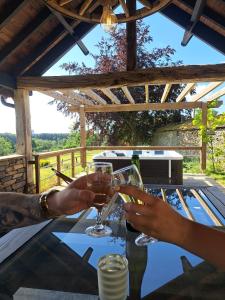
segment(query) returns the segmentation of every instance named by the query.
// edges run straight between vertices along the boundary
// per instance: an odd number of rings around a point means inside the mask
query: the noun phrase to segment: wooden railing
[[[56,158],[56,162],[54,168],[58,170],[63,172],[62,167],[62,157],[67,154],[70,154],[70,163],[71,167],[70,174],[66,174],[74,178],[78,173],[76,170],[78,166],[86,167],[86,161],[90,161],[92,159],[92,155],[90,155],[90,159],[87,158],[87,151],[91,152],[97,150],[101,151],[106,150],[173,150],[177,151],[181,150],[192,151],[200,151],[202,154],[202,146],[186,146],[188,147],[182,146],[88,146],[86,147],[81,147],[61,150],[48,152],[40,153],[33,154],[35,160],[32,162],[35,166],[35,175],[36,189],[36,193],[40,193],[43,189],[41,186],[41,172],[41,166],[40,164],[41,160],[54,157]],[[56,184],[58,185],[62,184],[60,178],[57,178]],[[79,153],[80,156],[77,156],[76,153]],[[52,163],[48,167],[52,167]],[[48,186],[49,189],[52,186]],[[78,157],[80,161],[77,160]],[[52,172],[52,177],[54,174]]]
[[[59,171],[63,172],[62,167],[63,158],[65,155],[69,155],[69,158],[66,159],[66,161],[71,161],[69,162],[70,170],[70,174],[67,175],[75,178],[76,168],[77,167],[83,164],[81,163],[83,162],[79,162],[80,158],[83,157],[82,153],[85,153],[85,157],[86,157],[86,153],[85,148],[78,147],[78,148],[65,149],[56,151],[47,152],[41,153],[37,153],[33,154],[34,158],[34,161],[32,162],[35,166],[35,177],[36,189],[36,193],[40,193],[43,189],[41,187],[41,182],[43,179],[41,181],[41,160],[47,159],[55,157],[56,159],[55,163],[51,163],[46,166],[46,168],[51,168],[53,167]],[[61,180],[58,176],[56,180],[56,182],[57,186],[61,184]],[[48,177],[54,176],[54,172],[53,174]],[[76,153],[80,153],[77,156]]]

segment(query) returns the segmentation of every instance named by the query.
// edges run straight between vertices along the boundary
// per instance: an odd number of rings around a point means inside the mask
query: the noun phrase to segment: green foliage
[[[217,111],[216,111],[211,107],[215,107],[215,102],[209,106],[209,107],[207,115],[207,126],[202,125],[202,112],[200,109],[196,110],[194,119],[193,120],[193,125],[197,126],[199,128],[200,132],[199,131],[201,138],[202,136],[203,141],[207,143],[209,151],[209,157],[211,161],[211,164],[213,172],[215,172],[219,170],[224,170],[225,150],[224,152],[225,146],[225,135],[223,139],[224,141],[222,144],[214,146],[214,139],[216,128],[220,126],[225,125],[225,113],[218,115]]]
[[[43,158],[40,162],[40,167],[46,167],[50,165],[50,161],[48,160],[44,160]]]
[[[1,136],[0,137],[0,156],[4,156],[10,154],[14,152],[14,148],[13,145],[9,139],[8,141],[8,139]]]

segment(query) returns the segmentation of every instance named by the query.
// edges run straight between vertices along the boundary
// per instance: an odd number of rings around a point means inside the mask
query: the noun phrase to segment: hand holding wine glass
[[[143,184],[141,176],[136,165],[131,165],[129,166],[114,172],[113,174],[114,178],[114,185],[117,186],[133,186],[139,188],[140,190],[144,190],[144,184]],[[144,246],[150,243],[157,241],[156,239],[151,236],[142,233],[136,238],[135,242],[137,246]],[[143,202],[138,198],[134,196],[136,195],[122,193],[122,187],[120,193],[120,194],[125,203],[131,203],[142,204],[143,206]]]
[[[87,188],[95,193],[95,197],[93,202],[93,206],[98,210],[97,220],[96,224],[87,228],[85,232],[91,236],[97,237],[106,236],[110,235],[112,231],[111,228],[102,224],[101,219],[102,208],[107,204],[110,199],[109,195],[112,187],[112,175],[113,171],[111,163],[99,162],[93,162],[88,165],[87,170]]]

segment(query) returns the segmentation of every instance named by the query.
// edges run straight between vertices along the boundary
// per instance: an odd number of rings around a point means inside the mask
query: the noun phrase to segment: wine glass
[[[104,162],[95,162],[88,164],[87,169],[87,183],[88,189],[92,190],[95,194],[93,205],[97,210],[97,220],[95,225],[88,227],[85,231],[85,233],[91,236],[96,237],[101,237],[110,235],[112,232],[111,228],[107,226],[102,224],[101,218],[102,208],[109,202],[110,198],[106,193],[108,189],[112,186],[112,176],[113,170],[112,163]]]
[[[143,184],[141,176],[136,165],[131,165],[124,168],[118,170],[113,173],[114,186],[121,185],[132,185],[144,190],[144,184]],[[144,246],[148,244],[149,243],[153,243],[157,241],[158,240],[154,238],[143,233],[141,233],[135,240],[135,244],[138,246]],[[120,193],[120,195],[125,203],[131,202],[140,204],[144,203],[140,200],[128,195]]]

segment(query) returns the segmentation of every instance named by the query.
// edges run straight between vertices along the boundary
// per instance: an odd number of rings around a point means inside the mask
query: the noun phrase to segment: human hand
[[[164,241],[180,244],[185,236],[189,227],[188,220],[184,218],[180,215],[168,204],[161,199],[153,196],[144,192],[136,187],[132,186],[120,186],[117,191],[131,196],[142,201],[145,205],[136,204],[132,203],[126,203],[124,206],[126,212],[125,216],[129,223],[131,223],[134,228],[148,235]]]
[[[89,177],[93,180],[102,180],[103,184],[99,188],[101,189],[97,192],[101,192],[111,196],[113,192],[109,186],[109,185],[103,183],[109,181],[108,174],[100,174],[94,173],[86,176],[82,176],[75,180],[71,183],[63,190],[57,193],[52,194],[48,198],[48,202],[49,210],[55,215],[64,215],[62,214],[70,215],[80,211],[87,208],[91,207],[95,197],[95,191],[90,190],[87,185],[87,178]]]

